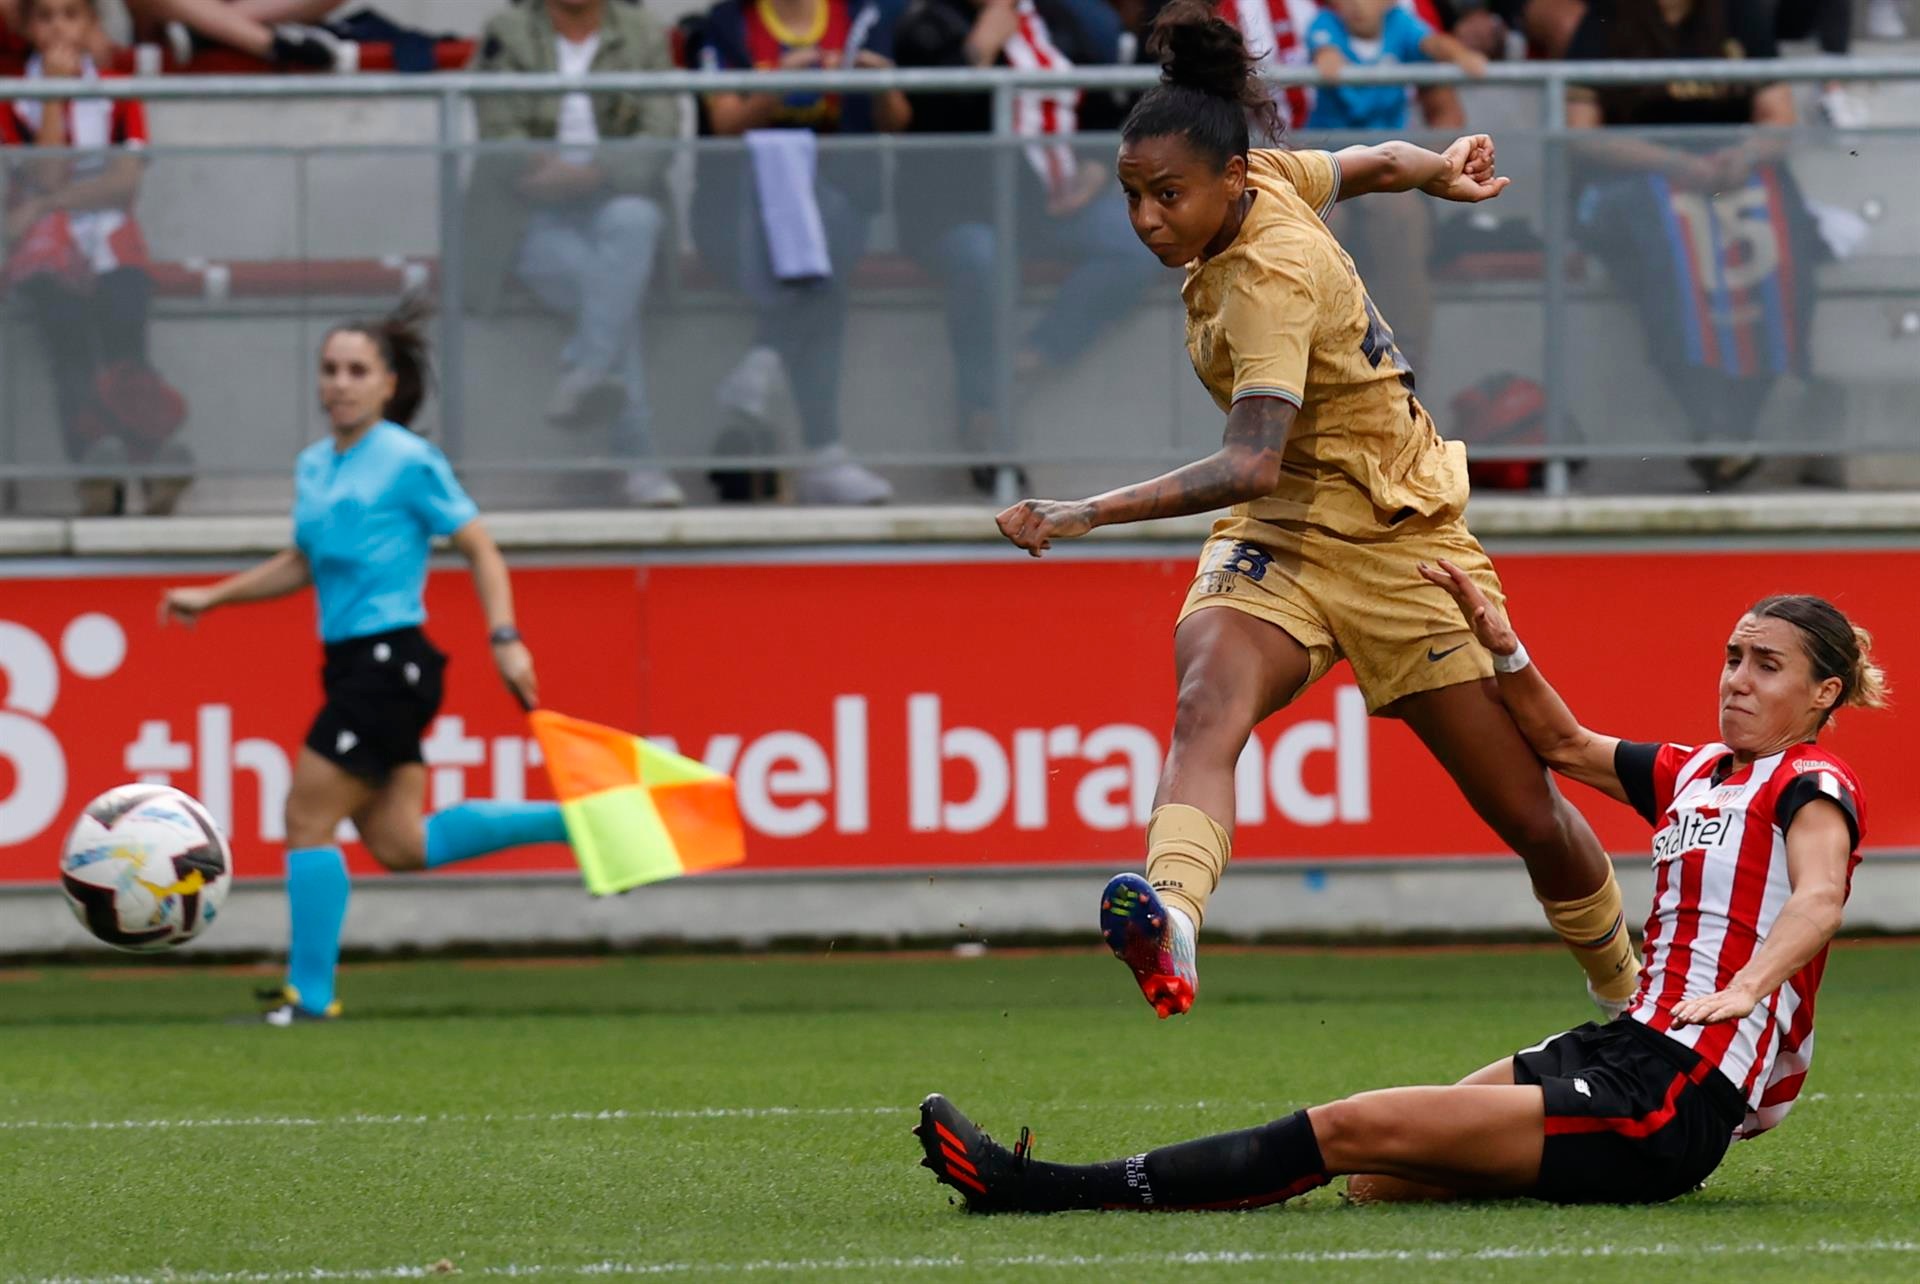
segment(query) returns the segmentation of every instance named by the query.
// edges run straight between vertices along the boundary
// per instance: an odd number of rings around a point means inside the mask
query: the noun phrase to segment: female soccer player
[[[1851,770],[1816,739],[1838,707],[1883,705],[1886,683],[1870,657],[1871,637],[1820,597],[1774,596],[1755,604],[1732,629],[1719,682],[1719,742],[1695,747],[1627,742],[1583,728],[1529,658],[1500,609],[1466,570],[1446,561],[1422,573],[1458,601],[1479,643],[1494,656],[1500,692],[1530,746],[1557,771],[1631,805],[1652,824],[1656,891],[1646,930],[1647,964],[1628,1013],[1604,1026],[1588,1023],[1496,1062],[1451,1087],[1402,1087],[1358,1094],[1265,1125],[1087,1166],[1035,1162],[1026,1132],[1013,1152],[997,1144],[938,1094],[922,1103],[923,1161],[976,1211],[1247,1208],[1284,1200],[1350,1173],[1349,1195],[1367,1200],[1527,1195],[1560,1202],[1661,1202],[1693,1189],[1719,1164],[1731,1141],[1775,1126],[1792,1106],[1811,1063],[1815,999],[1831,938],[1839,926],[1863,829],[1861,789]]]
[[[1422,191],[1449,201],[1482,202],[1505,189],[1487,136],[1462,137],[1440,155],[1400,141],[1330,152],[1249,151],[1248,115],[1273,125],[1273,107],[1240,34],[1199,0],[1179,0],[1162,12],[1150,41],[1165,74],[1125,121],[1117,166],[1137,235],[1164,265],[1185,267],[1189,352],[1197,373],[1227,416],[1222,448],[1210,457],[1139,485],[1078,501],[1027,500],[998,514],[1001,533],[1034,555],[1096,527],[1233,508],[1208,540],[1175,633],[1178,699],[1173,737],[1147,832],[1147,876],[1119,875],[1102,896],[1102,931],[1162,1018],[1189,1010],[1197,981],[1193,949],[1207,903],[1230,856],[1235,764],[1252,730],[1345,656],[1372,712],[1404,719],[1453,777],[1477,812],[1522,858],[1549,921],[1586,970],[1590,992],[1611,1015],[1631,996],[1637,970],[1610,861],[1582,817],[1561,798],[1496,697],[1489,663],[1442,592],[1417,578],[1415,564],[1451,557],[1498,601],[1498,577],[1462,519],[1469,491],[1462,445],[1443,441],[1413,391],[1413,376],[1349,260],[1321,220],[1339,200],[1371,192]]]
[[[445,535],[470,564],[499,674],[515,697],[531,708],[538,695],[532,658],[516,627],[506,564],[439,449],[406,428],[424,400],[430,374],[424,306],[405,302],[385,319],[344,322],[326,335],[319,358],[319,395],[333,431],[301,452],[295,471],[294,547],[212,586],[168,589],[161,604],[162,617],[190,625],[215,608],[278,598],[314,584],[325,656],[322,680],[326,699],[298,755],[286,808],[291,944],[286,985],[262,993],[268,1024],[285,1025],[339,1015],[333,985],[350,883],[335,831],[349,817],[373,856],[392,871],[433,868],[522,844],[566,841],[560,810],[552,803],[465,802],[422,819],[427,779],[419,739],[439,710],[446,657],[423,634],[423,596],[431,539]]]

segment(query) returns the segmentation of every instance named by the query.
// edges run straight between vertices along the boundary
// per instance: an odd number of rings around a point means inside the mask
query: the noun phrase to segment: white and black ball
[[[110,789],[87,805],[68,835],[60,860],[62,890],[75,916],[90,933],[110,946],[136,952],[155,952],[174,948],[202,934],[216,920],[232,879],[230,846],[202,804],[187,794],[165,785],[129,784]]]

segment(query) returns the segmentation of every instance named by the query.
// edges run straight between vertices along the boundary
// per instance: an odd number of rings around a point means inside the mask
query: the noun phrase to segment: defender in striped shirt
[[[1530,744],[1555,771],[1630,804],[1656,829],[1651,851],[1656,883],[1639,986],[1625,1016],[1607,1026],[1573,1030],[1515,1057],[1517,1081],[1541,1083],[1546,1096],[1546,1149],[1541,1179],[1584,1166],[1607,1167],[1622,1155],[1657,1146],[1692,1088],[1738,1108],[1730,1136],[1747,1138],[1776,1125],[1792,1107],[1812,1061],[1815,1001],[1832,936],[1840,925],[1864,829],[1862,790],[1856,775],[1817,739],[1839,707],[1884,705],[1885,678],[1870,657],[1871,637],[1824,599],[1806,595],[1768,596],[1741,617],[1728,639],[1719,690],[1719,740],[1699,747],[1624,741],[1585,729],[1532,664],[1503,613],[1456,567],[1443,563],[1422,573],[1452,593],[1500,673],[1501,695]],[[1675,1072],[1642,1077],[1646,1095],[1620,1110],[1577,1071],[1621,1035],[1659,1055]]]
[[[1630,1010],[1604,1026],[1588,1023],[1489,1065],[1452,1087],[1403,1087],[1359,1094],[1262,1125],[1091,1165],[1038,1162],[1026,1131],[1011,1150],[997,1143],[941,1095],[921,1103],[922,1162],[978,1212],[1114,1209],[1241,1209],[1279,1202],[1350,1174],[1349,1198],[1372,1200],[1528,1195],[1557,1202],[1654,1203],[1691,1191],[1718,1166],[1732,1141],[1775,1125],[1796,1097],[1812,1056],[1814,1002],[1830,940],[1839,926],[1862,833],[1861,789],[1851,770],[1816,740],[1838,707],[1884,704],[1885,680],[1870,658],[1871,638],[1828,602],[1812,596],[1767,597],[1741,616],[1728,641],[1719,692],[1719,741],[1699,748],[1627,742],[1586,730],[1534,666],[1502,612],[1461,568],[1445,562],[1422,573],[1454,596],[1476,638],[1493,656],[1502,698],[1535,751],[1555,770],[1632,805],[1653,824],[1657,891],[1647,930],[1646,967]]]
[[[1783,983],[1758,999],[1744,1016],[1711,1024],[1685,1023],[1675,1013],[1690,994],[1726,991],[1755,960],[1796,891],[1788,837],[1807,804],[1826,801],[1845,819],[1849,852],[1838,890],[1844,901],[1863,828],[1860,784],[1838,756],[1809,741],[1755,758],[1717,742],[1700,748],[1622,742],[1615,751],[1617,774],[1632,803],[1657,829],[1653,850],[1657,892],[1647,924],[1645,966],[1629,1017],[1694,1050],[1740,1088],[1748,1111],[1736,1135],[1749,1137],[1775,1125],[1790,1109],[1812,1060],[1814,1000],[1828,953],[1824,944]]]

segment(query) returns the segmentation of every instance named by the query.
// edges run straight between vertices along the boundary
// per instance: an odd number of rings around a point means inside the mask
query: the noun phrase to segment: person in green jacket
[[[672,95],[578,94],[476,96],[481,141],[555,144],[535,148],[483,148],[469,189],[464,260],[469,304],[484,313],[497,307],[511,276],[575,325],[546,414],[554,423],[582,429],[611,425],[611,451],[635,462],[624,479],[627,499],[640,506],[677,506],[685,501],[680,488],[664,471],[640,463],[652,453],[640,315],[665,224],[665,176],[680,110]],[[672,69],[667,33],[656,20],[628,0],[520,0],[488,21],[473,65],[476,71],[575,74]],[[632,145],[634,139],[660,139],[657,145]]]

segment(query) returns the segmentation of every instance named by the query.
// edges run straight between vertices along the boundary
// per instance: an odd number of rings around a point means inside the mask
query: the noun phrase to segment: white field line
[[[86,1132],[209,1129],[275,1129],[384,1127],[411,1127],[446,1124],[466,1125],[747,1120],[773,1121],[830,1118],[908,1116],[916,1106],[811,1107],[758,1107],[629,1108],[513,1114],[486,1113],[356,1114],[329,1117],[277,1115],[86,1120],[0,1119],[0,1131]],[[1054,1103],[1033,1112],[1052,1115],[1080,1112],[1185,1112],[1228,1109],[1252,1112],[1291,1112],[1306,1103],[1196,1101],[1184,1103],[1149,1102],[1123,1105],[1110,1102]],[[1813,1093],[1802,1095],[1800,1103],[1920,1099],[1920,1092]]]
[[[458,1273],[482,1278],[691,1276],[823,1272],[896,1274],[921,1271],[1108,1268],[1265,1267],[1280,1265],[1435,1265],[1503,1262],[1763,1257],[1777,1259],[1920,1254],[1920,1240],[1822,1241],[1799,1244],[1601,1244],[1577,1247],[1525,1246],[1449,1249],[1246,1251],[966,1256],[849,1257],[781,1260],[631,1262],[612,1260],[578,1263],[529,1263],[463,1268],[453,1265],[239,1272],[171,1272],[47,1278],[40,1284],[295,1284],[299,1281],[372,1281],[430,1279]]]
[[[207,1129],[377,1127],[459,1124],[594,1123],[631,1121],[784,1120],[859,1117],[909,1117],[917,1112],[917,1104],[908,1106],[627,1108],[516,1114],[479,1113],[383,1114],[364,1113],[327,1117],[280,1115],[88,1120],[0,1119],[0,1131],[78,1132]],[[1297,1110],[1300,1104],[1199,1102],[1177,1103],[1156,1102],[1124,1105],[1108,1102],[1055,1104],[1044,1107],[1047,1114],[1082,1112],[1186,1112],[1230,1107],[1251,1112]]]
[[[1860,1100],[1877,1100],[1881,1099],[1904,1100],[1920,1098],[1920,1091],[1870,1092],[1838,1093],[1816,1092],[1807,1093],[1797,1098],[1798,1102],[1814,1102]]]
[[[488,1113],[378,1114],[361,1113],[329,1117],[278,1115],[159,1119],[77,1120],[0,1120],[0,1131],[108,1131],[209,1129],[374,1127],[461,1124],[600,1122],[662,1120],[783,1119],[907,1114],[907,1107],[797,1108],[773,1107],[713,1108],[683,1109],[621,1109],[543,1113],[499,1114]]]

